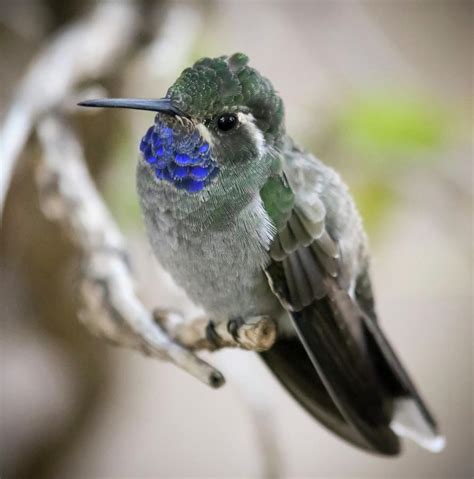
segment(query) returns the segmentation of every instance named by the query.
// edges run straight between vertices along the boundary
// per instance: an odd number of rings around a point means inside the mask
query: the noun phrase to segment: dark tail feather
[[[323,384],[299,339],[295,336],[291,338],[281,338],[270,350],[259,354],[265,362],[288,391],[308,412],[330,430],[341,437],[356,446],[371,452],[381,452],[374,449],[341,414]],[[389,455],[395,455],[399,453],[399,442],[394,442],[393,448],[382,453]]]
[[[426,449],[432,452],[439,452],[445,447],[445,439],[440,433],[436,422],[404,367],[399,360],[396,354],[377,323],[364,314],[363,318],[366,331],[367,343],[374,359],[374,363],[378,371],[378,376],[382,379],[387,390],[391,392],[394,399],[394,412],[391,427],[397,434],[411,439]]]

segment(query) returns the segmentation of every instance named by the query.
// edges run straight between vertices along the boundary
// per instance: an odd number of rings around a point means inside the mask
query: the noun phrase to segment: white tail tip
[[[425,419],[416,404],[412,399],[397,399],[395,406],[395,414],[390,427],[397,435],[408,438],[412,440],[422,447],[434,453],[438,453],[442,451],[446,445],[446,441],[444,437],[436,433]]]

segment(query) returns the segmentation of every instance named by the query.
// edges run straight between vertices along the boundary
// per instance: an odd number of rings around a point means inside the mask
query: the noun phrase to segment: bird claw
[[[258,352],[268,350],[274,343],[277,336],[277,329],[276,322],[271,318],[267,316],[256,316],[244,319],[240,318],[229,321],[228,330],[240,347]]]
[[[277,329],[276,322],[268,316],[257,316],[246,318],[235,318],[224,321],[214,321],[207,318],[199,318],[188,322],[180,313],[157,309],[153,313],[154,319],[161,328],[174,340],[191,349],[205,349],[213,351],[226,347],[237,347],[258,352],[268,350],[274,343],[277,336]]]

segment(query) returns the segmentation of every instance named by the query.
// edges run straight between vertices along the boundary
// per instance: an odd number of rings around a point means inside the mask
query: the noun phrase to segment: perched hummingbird
[[[248,57],[240,52],[228,57],[204,58],[184,70],[163,99],[104,99],[81,102],[82,106],[130,108],[157,112],[154,123],[141,140],[137,174],[137,188],[150,242],[159,261],[195,303],[200,304],[215,321],[237,318],[242,321],[257,316],[268,315],[278,323],[278,339],[270,350],[260,355],[284,386],[309,413],[342,438],[366,450],[387,455],[400,453],[400,436],[410,437],[429,450],[440,451],[444,444],[435,421],[381,330],[376,315],[369,271],[369,255],[366,238],[359,215],[345,185],[336,172],[296,145],[285,129],[283,102],[269,81],[248,65]]]

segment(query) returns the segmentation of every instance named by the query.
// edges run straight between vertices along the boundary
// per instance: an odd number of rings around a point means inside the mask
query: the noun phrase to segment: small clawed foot
[[[245,319],[239,318],[233,319],[228,322],[227,328],[237,344],[242,348],[259,352],[267,350],[274,344],[277,336],[277,328],[274,320],[267,316],[257,316]]]

